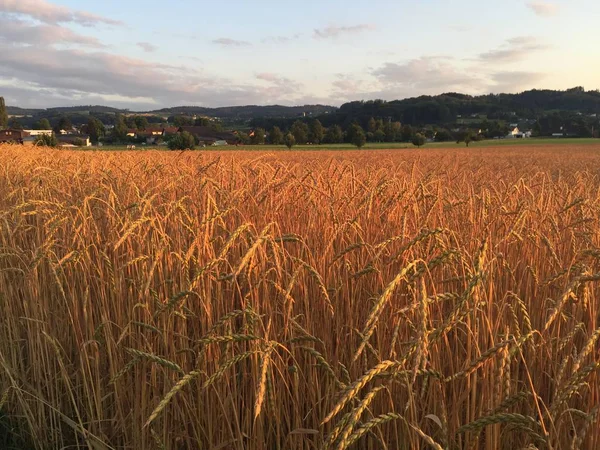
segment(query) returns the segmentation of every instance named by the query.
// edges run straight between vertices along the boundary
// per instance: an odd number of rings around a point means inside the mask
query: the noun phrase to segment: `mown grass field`
[[[487,140],[471,143],[469,148],[506,147],[531,147],[578,146],[587,146],[591,145],[600,147],[600,140],[591,138],[531,138],[529,139],[513,139]],[[290,151],[283,145],[245,145],[241,146],[229,146],[207,147],[203,148],[197,147],[196,150],[209,151],[227,151],[231,150],[242,151]],[[295,145],[291,151],[328,151],[357,150],[355,146],[348,143],[342,144],[302,145]],[[394,143],[367,143],[362,150],[417,149],[412,143],[398,142]],[[420,148],[420,152],[434,149],[460,149],[466,147],[464,143],[448,142],[431,142]],[[149,149],[170,151],[166,146],[151,147],[153,146],[136,145],[136,151]],[[116,151],[127,150],[126,146],[104,146],[101,150]]]
[[[517,146],[393,151],[123,152],[86,152],[0,146],[0,442],[5,448],[166,449],[600,449],[600,227],[600,147],[570,144],[525,150]]]

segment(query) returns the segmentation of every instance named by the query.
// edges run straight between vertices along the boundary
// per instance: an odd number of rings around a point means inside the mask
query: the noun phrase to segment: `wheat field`
[[[600,449],[600,146],[569,147],[326,152],[82,152],[0,146],[0,448],[69,449],[265,449]]]

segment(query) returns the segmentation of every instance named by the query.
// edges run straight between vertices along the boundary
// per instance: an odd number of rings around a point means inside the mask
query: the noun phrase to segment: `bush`
[[[288,133],[285,137],[284,140],[284,144],[290,149],[296,144],[296,140],[293,134],[292,133]]]
[[[36,146],[55,147],[59,144],[56,137],[53,133],[49,135],[41,135],[36,138],[35,143]]]
[[[175,134],[172,139],[168,143],[168,148],[172,150],[181,150],[194,149],[195,145],[195,140],[194,136],[189,133],[184,131],[185,132]]]
[[[364,146],[366,142],[366,136],[363,129],[357,124],[352,124],[348,131],[349,137],[350,142],[358,148],[360,148]]]
[[[447,130],[440,130],[436,133],[435,137],[435,141],[438,142],[445,142],[452,141],[453,139],[453,135]]]
[[[426,137],[422,134],[421,133],[417,133],[413,135],[412,140],[413,145],[417,146],[418,147],[425,145],[426,141]]]

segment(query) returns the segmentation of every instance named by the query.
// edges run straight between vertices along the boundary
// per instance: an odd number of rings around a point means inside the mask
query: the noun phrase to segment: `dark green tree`
[[[296,144],[296,140],[293,134],[291,133],[287,133],[284,139],[284,141],[285,145],[290,149]]]
[[[207,117],[197,117],[194,123],[195,126],[210,126],[211,124],[211,120]]]
[[[115,120],[115,124],[112,133],[112,137],[114,141],[125,142],[127,138],[127,131],[128,129],[123,116],[121,114],[117,114]]]
[[[338,125],[334,125],[328,128],[324,138],[324,142],[332,144],[340,143],[343,142],[343,133],[342,128]]]
[[[435,139],[436,142],[445,142],[454,140],[452,134],[447,130],[443,129],[436,132],[434,140]]]
[[[269,143],[275,145],[280,145],[283,143],[284,137],[282,132],[280,128],[276,126],[275,125],[269,134]]]
[[[190,149],[190,150],[194,149],[195,145],[195,139],[193,135],[188,132],[178,133],[171,138],[168,143],[168,148],[172,150],[186,150]]]
[[[319,120],[316,119],[310,122],[309,128],[309,132],[308,139],[311,143],[318,145],[322,143],[324,136],[325,132],[324,128]]]
[[[265,142],[265,130],[261,128],[256,128],[253,135],[252,135],[250,139],[250,143],[253,145],[263,145]]]
[[[223,131],[223,127],[220,121],[211,121],[209,124],[210,129],[216,132],[220,132]]]
[[[0,97],[0,129],[2,129],[6,127],[8,123],[8,116],[5,104],[5,101],[3,97]]]
[[[401,140],[404,142],[410,142],[412,139],[414,133],[413,128],[409,125],[403,125],[401,131]]]
[[[38,146],[55,147],[59,144],[58,143],[57,139],[54,133],[53,133],[49,135],[42,135],[38,136],[35,140],[35,145]]]
[[[352,124],[348,130],[348,134],[350,142],[358,148],[362,148],[366,142],[366,138],[364,130],[357,124]]]
[[[413,135],[412,142],[414,146],[420,147],[426,144],[426,137],[422,134],[421,133],[417,133]]]
[[[18,119],[13,117],[13,118],[10,119],[8,126],[10,129],[19,130],[23,130],[23,126]]]
[[[468,148],[470,144],[475,138],[475,135],[471,132],[467,132],[463,139],[463,140]]]
[[[34,129],[39,130],[48,130],[52,129],[52,128],[48,119],[44,118],[42,118],[34,124]]]
[[[368,124],[367,131],[371,133],[375,133],[376,130],[377,132],[377,124],[376,120],[372,117],[371,117],[368,122]]]
[[[187,116],[183,115],[178,115],[173,118],[173,124],[178,127],[185,126],[190,126],[194,125],[194,121],[192,117]]]
[[[72,131],[72,124],[70,119],[66,116],[61,116],[61,117],[57,123],[53,130],[56,134],[60,134],[61,130],[68,132]]]
[[[379,129],[373,133],[373,140],[376,142],[384,142],[385,140],[385,133],[383,130]]]
[[[387,121],[383,126],[383,130],[385,134],[385,142],[393,142],[397,141],[401,139],[401,122],[393,122]]]
[[[245,132],[241,131],[238,133],[238,137],[241,144],[248,144],[250,143],[250,139],[249,135]]]
[[[88,121],[86,128],[86,132],[89,134],[91,142],[94,144],[98,144],[100,137],[104,136],[105,130],[104,124],[98,119],[92,116]]]
[[[309,129],[307,124],[299,120],[294,122],[290,130],[291,134],[294,136],[296,143],[301,144],[299,145],[305,144],[308,140],[308,135]]]
[[[134,120],[135,126],[138,130],[145,130],[148,126],[149,124],[147,118],[143,116],[135,116]]]

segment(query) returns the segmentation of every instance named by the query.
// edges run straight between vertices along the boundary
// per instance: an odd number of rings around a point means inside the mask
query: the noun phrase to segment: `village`
[[[139,143],[143,145],[166,145],[169,139],[179,133],[189,132],[201,146],[211,146],[236,145],[240,140],[235,132],[223,131],[215,131],[212,127],[202,126],[157,126],[155,127],[148,127],[143,130],[135,129],[128,129],[126,135],[129,141]],[[93,145],[90,135],[82,132],[81,128],[73,127],[68,130],[61,129],[58,133],[53,130],[15,129],[9,128],[0,130],[0,143],[11,143],[32,146],[40,142],[40,136],[55,136],[57,141],[57,147],[65,148],[82,147],[89,147]],[[98,142],[97,146],[102,147],[104,143]]]

